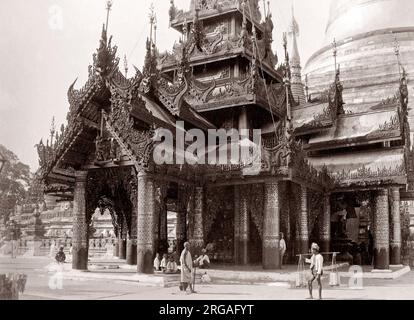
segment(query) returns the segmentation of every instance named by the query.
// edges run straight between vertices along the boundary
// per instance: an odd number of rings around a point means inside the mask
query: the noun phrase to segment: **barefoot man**
[[[319,246],[315,243],[313,243],[311,247],[312,255],[311,259],[306,259],[306,263],[310,263],[310,269],[312,273],[312,278],[308,283],[309,291],[310,295],[309,299],[313,299],[313,298],[312,289],[313,291],[312,285],[315,279],[316,279],[319,287],[319,298],[321,301],[322,297],[322,288],[321,277],[323,274],[323,258],[321,254],[320,255],[320,250]]]

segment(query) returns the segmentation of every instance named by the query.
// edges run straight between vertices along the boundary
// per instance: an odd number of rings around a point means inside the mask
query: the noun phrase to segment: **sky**
[[[88,65],[92,64],[92,56],[98,46],[103,23],[106,21],[106,0],[1,0],[2,6],[0,13],[0,142],[15,153],[23,163],[29,164],[33,173],[38,167],[38,159],[35,147],[42,137],[46,142],[53,116],[57,127],[66,122],[66,117],[69,107],[67,100],[67,91],[72,82],[78,77],[77,88],[83,85],[87,79]],[[113,44],[118,45],[118,56],[122,59],[126,55],[130,71],[135,66],[141,68],[144,60],[145,52],[145,40],[149,33],[148,15],[152,2],[156,11],[158,24],[158,47],[160,51],[170,50],[179,37],[179,33],[169,27],[168,11],[170,0],[114,0],[109,22],[109,34],[113,35]],[[295,16],[300,28],[300,35],[298,42],[303,66],[311,55],[320,48],[324,38],[330,0],[270,0],[270,6],[275,25],[273,49],[282,57],[282,33],[287,31],[292,16],[291,9],[294,1]],[[190,0],[175,0],[176,7],[189,10]]]

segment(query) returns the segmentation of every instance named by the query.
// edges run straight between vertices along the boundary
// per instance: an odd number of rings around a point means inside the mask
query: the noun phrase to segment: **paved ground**
[[[196,286],[197,294],[189,295],[182,294],[177,288],[163,288],[147,286],[138,283],[106,280],[63,280],[61,289],[51,273],[46,268],[52,261],[47,258],[26,258],[20,257],[13,260],[9,258],[0,258],[0,273],[15,272],[28,274],[28,281],[25,293],[21,296],[21,300],[38,299],[93,300],[119,299],[126,300],[185,300],[189,299],[200,300],[297,300],[306,299],[308,294],[306,289],[292,289],[276,284],[250,285],[246,284],[234,285],[213,284]],[[364,279],[362,289],[352,289],[346,286],[348,279],[342,279],[343,286],[336,288],[329,288],[327,276],[323,281],[325,289],[324,300],[336,300],[387,299],[385,300],[402,299],[414,300],[414,272],[411,272],[396,280],[382,280]]]

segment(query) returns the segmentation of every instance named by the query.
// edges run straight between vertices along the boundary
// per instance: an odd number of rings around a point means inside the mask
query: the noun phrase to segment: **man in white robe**
[[[190,289],[190,293],[194,293],[193,286],[193,262],[191,254],[189,248],[190,250],[190,245],[187,241],[184,245],[184,249],[181,254],[180,258],[181,270],[181,284],[183,291],[186,291],[188,286]]]

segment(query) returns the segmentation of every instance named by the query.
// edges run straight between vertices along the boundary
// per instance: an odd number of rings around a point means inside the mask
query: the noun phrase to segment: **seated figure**
[[[166,270],[167,264],[168,262],[168,258],[167,254],[163,254],[163,257],[160,264],[161,271],[165,272]]]
[[[205,248],[204,250],[203,248],[202,253],[195,261],[195,265],[199,267],[201,269],[208,269],[210,265],[210,260],[207,254],[206,254],[207,252]]]
[[[177,263],[176,262],[173,256],[170,256],[169,261],[167,264],[165,273],[170,274],[174,274],[179,272]]]

